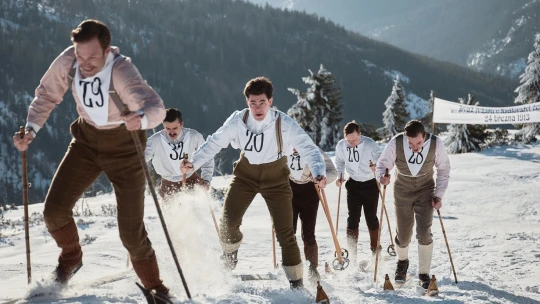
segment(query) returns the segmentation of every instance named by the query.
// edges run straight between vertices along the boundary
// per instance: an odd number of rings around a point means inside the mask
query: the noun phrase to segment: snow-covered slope
[[[457,303],[540,303],[540,145],[528,145],[491,148],[480,153],[472,153],[450,156],[452,167],[450,186],[443,200],[442,216],[459,282],[455,285],[439,220],[434,216],[433,229],[435,244],[432,273],[437,276],[440,296],[431,300],[418,295],[413,287],[405,287],[395,292],[384,292],[381,287],[387,272],[392,279],[396,261],[384,252],[379,267],[377,283],[373,284],[373,272],[359,272],[350,266],[345,271],[323,276],[323,287],[333,303],[416,303],[430,301]],[[202,191],[191,195],[179,196],[173,204],[161,206],[193,299],[193,303],[314,303],[314,299],[306,298],[302,293],[290,291],[282,270],[276,271],[278,280],[242,282],[220,268],[219,256],[220,250],[211,216],[208,208],[210,204],[219,217],[220,203],[210,199]],[[133,270],[126,270],[126,252],[119,240],[115,218],[109,214],[114,201],[114,195],[104,195],[85,200],[85,212],[90,211],[96,215],[76,217],[84,253],[84,266],[71,281],[68,289],[53,297],[40,300],[32,303],[141,303],[143,299],[135,284],[136,279]],[[0,250],[0,301],[22,297],[31,292],[47,289],[49,285],[45,279],[55,266],[58,249],[40,220],[43,204],[30,205],[30,213],[35,213],[30,231],[31,238],[33,283],[27,287],[24,231],[21,224],[22,208],[4,212],[1,229]],[[271,231],[270,218],[262,197],[257,196],[245,215],[242,227],[244,242],[239,252],[239,264],[232,274],[273,274]],[[176,296],[175,300],[180,303],[188,302],[165,239],[154,204],[148,195],[145,219],[150,237],[156,250],[164,281]],[[334,251],[331,236],[324,214],[320,209],[316,234],[320,250],[320,272],[324,273],[324,261],[332,262]],[[359,260],[370,258],[367,229],[362,218],[360,226]],[[338,237],[341,245],[345,247],[346,195],[342,192]],[[332,184],[325,189],[334,221],[336,217],[338,189]],[[411,245],[411,263],[409,274],[416,275],[417,261],[417,244],[414,240]],[[387,194],[387,208],[392,220],[394,214],[392,190],[389,186]],[[390,244],[386,221],[384,221],[381,239],[384,249]],[[218,177],[213,182],[214,187],[227,186],[229,177]],[[114,282],[99,286],[103,276]],[[306,282],[308,289],[315,294],[315,289]],[[75,211],[81,213],[82,200]]]

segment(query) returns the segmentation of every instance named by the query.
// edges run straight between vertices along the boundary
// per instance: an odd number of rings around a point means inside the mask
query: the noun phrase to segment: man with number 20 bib
[[[326,184],[326,174],[324,160],[319,150],[307,133],[291,118],[284,113],[271,108],[273,89],[272,83],[266,77],[259,77],[250,80],[245,86],[244,93],[249,108],[234,112],[225,122],[193,155],[192,161],[181,163],[181,171],[186,173],[196,170],[212,158],[222,149],[229,145],[242,151],[239,159],[234,163],[232,180],[226,195],[220,225],[220,241],[223,251],[222,259],[227,268],[234,269],[237,263],[237,253],[243,238],[240,228],[243,216],[257,193],[260,193],[266,202],[274,225],[277,238],[281,248],[283,268],[292,288],[299,288],[303,286],[303,270],[299,247],[293,234],[292,193],[289,183],[289,171],[286,154],[294,147],[306,160],[314,177],[314,183],[323,189]]]
[[[412,235],[412,229],[416,219],[416,237],[418,241],[418,257],[419,261],[418,272],[420,283],[424,289],[428,288],[430,281],[429,274],[432,260],[433,244],[431,229],[433,217],[433,209],[440,209],[442,205],[442,198],[448,186],[450,170],[450,162],[442,140],[433,134],[426,133],[423,124],[417,120],[412,120],[405,125],[404,132],[392,138],[384,150],[376,166],[376,175],[383,186],[390,183],[391,175],[385,176],[385,170],[396,166],[396,180],[394,184],[394,193],[395,213],[397,226],[395,240],[397,245],[396,250],[398,259],[395,277],[395,281],[401,283],[405,281],[409,263],[408,250]],[[436,167],[436,181],[433,179],[434,169]]]

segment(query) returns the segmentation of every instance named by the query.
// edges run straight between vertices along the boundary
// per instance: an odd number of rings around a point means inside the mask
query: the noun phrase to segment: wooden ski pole
[[[442,230],[444,237],[450,260],[456,284],[458,283],[457,277],[450,250],[449,245],[445,231],[444,225],[443,224],[442,217],[439,210],[437,210],[437,213],[441,224]]]
[[[339,231],[338,228],[339,221],[340,207],[340,202],[342,185],[340,185],[338,193],[338,204],[337,208],[336,223],[336,235],[337,235]],[[339,179],[340,177],[340,181],[343,182],[343,173],[341,173]]]
[[[188,174],[184,173],[182,179],[182,190],[186,190],[187,175]],[[188,154],[186,153],[184,153],[183,158],[183,162],[187,162],[188,160]]]
[[[28,189],[30,185],[27,178],[27,155],[26,150],[21,152],[22,164],[22,185],[23,195],[24,217],[25,237],[26,249],[27,271],[27,281],[30,285],[32,279],[31,272],[31,260],[30,253],[31,255],[29,236],[29,227],[28,194]],[[22,125],[20,128],[20,139],[24,138],[25,134],[25,129]]]
[[[335,233],[327,203],[325,194],[323,189],[319,188],[315,183],[315,187],[319,196],[319,198],[329,224],[335,247],[336,251],[336,255],[339,263],[343,266],[343,260],[341,254],[341,250],[337,237],[336,233]]]
[[[189,299],[191,299],[191,296],[179,262],[173,246],[172,241],[168,232],[165,221],[164,217],[161,210],[156,192],[154,188],[149,170],[145,161],[144,152],[139,138],[136,131],[131,131],[132,137],[144,172],[158,213],[167,241],[173,257],[175,263],[183,284],[183,286]]]
[[[390,236],[391,242],[390,248],[392,249],[393,254],[389,252],[387,252],[391,255],[395,256],[396,253],[395,250],[394,240],[392,235],[392,231],[388,214],[386,207],[383,205],[385,216],[386,218]],[[376,180],[377,187],[381,198],[382,200],[382,193],[380,187],[380,183]],[[375,165],[370,159],[370,167],[375,166]],[[374,174],[375,180],[376,178],[375,171]]]
[[[377,244],[376,251],[376,257],[374,273],[374,282],[376,282],[379,256],[380,246],[380,239],[382,227],[383,216],[385,200],[386,190],[386,185],[384,185],[384,188],[382,197],[380,219]],[[385,172],[385,176],[389,176],[389,172],[388,167]]]
[[[275,229],[273,224],[272,226],[272,242],[273,260],[273,264],[274,270],[278,268],[277,262],[276,251],[276,246],[275,233]]]
[[[213,220],[216,231],[218,235],[218,240],[219,238],[219,226],[218,226],[216,218],[211,206],[212,205],[209,205],[209,209]]]

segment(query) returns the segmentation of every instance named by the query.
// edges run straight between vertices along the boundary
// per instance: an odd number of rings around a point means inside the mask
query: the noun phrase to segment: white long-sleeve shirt
[[[230,143],[233,148],[241,149],[250,164],[257,164],[270,163],[275,161],[291,152],[294,147],[306,160],[309,165],[314,176],[326,176],[324,160],[317,147],[307,133],[291,118],[281,111],[270,109],[265,118],[260,122],[254,119],[250,111],[246,125],[242,120],[247,109],[239,111],[235,111],[215,133],[208,137],[206,142],[193,155],[192,162],[195,170],[214,157],[221,149],[226,148]],[[282,154],[278,156],[278,148],[275,130],[275,126],[278,115],[281,117],[281,129],[283,145]]]
[[[369,166],[369,161],[376,163],[381,153],[381,149],[377,143],[369,137],[361,136],[359,144],[353,147],[350,147],[345,139],[340,140],[336,146],[335,159],[338,177],[343,175],[345,169],[353,180],[363,182],[373,179],[374,175]]]
[[[198,131],[184,127],[177,138],[173,140],[169,137],[164,129],[152,135],[147,141],[147,145],[145,151],[145,158],[146,162],[151,161],[154,168],[161,177],[169,181],[178,182],[182,180],[182,174],[180,171],[180,164],[183,158],[184,152],[191,156],[204,142],[204,138]],[[209,182],[212,180],[214,169],[214,159],[211,158],[201,166],[201,178]],[[186,174],[189,178],[193,172]]]
[[[439,137],[436,137],[436,144],[434,165],[436,169],[436,186],[434,196],[438,197],[442,199],[448,186],[450,175],[450,170],[451,168],[449,158],[443,142]],[[378,181],[385,173],[385,169],[388,167],[389,171],[393,169],[396,161],[396,139],[399,135],[399,134],[392,138],[383,151],[376,166],[376,174]],[[431,142],[431,137],[424,142],[424,150],[428,152]],[[403,144],[404,149],[410,149],[404,134],[403,139],[404,143]],[[419,172],[416,170],[411,170],[413,177],[417,175],[413,171]],[[403,152],[407,155],[407,151]]]

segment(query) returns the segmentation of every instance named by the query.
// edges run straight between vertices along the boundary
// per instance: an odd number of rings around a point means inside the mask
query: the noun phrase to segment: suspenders
[[[280,115],[277,111],[278,117],[275,125],[276,139],[278,150],[278,157],[276,158],[280,159],[282,157],[283,143],[281,129],[281,117]],[[242,119],[243,123],[247,125],[247,123],[249,115],[249,110],[247,110],[244,115]]]
[[[114,87],[114,84],[112,74],[114,70],[113,68],[111,71],[111,78],[109,88],[109,94],[115,104],[121,113],[124,114],[129,112],[129,110],[125,104],[123,104],[123,103],[116,91]],[[75,65],[76,61],[75,59],[70,70],[68,74],[68,88],[71,88],[73,80],[75,76],[76,70]],[[122,60],[126,60],[125,57],[120,54],[116,54],[114,58],[114,60],[113,64],[114,64],[118,61]]]

